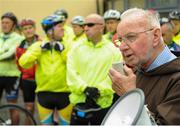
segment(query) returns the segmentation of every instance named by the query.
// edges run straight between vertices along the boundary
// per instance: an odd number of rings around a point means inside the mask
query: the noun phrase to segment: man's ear
[[[161,40],[160,40],[162,36],[162,34],[160,28],[154,28],[153,32],[154,30],[153,34],[154,38],[153,36],[153,45],[154,47],[158,45]]]

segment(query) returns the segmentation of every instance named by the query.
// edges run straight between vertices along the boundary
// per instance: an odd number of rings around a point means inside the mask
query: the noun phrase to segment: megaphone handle
[[[156,122],[153,116],[152,115],[152,111],[151,113],[147,107],[147,105],[144,105],[145,108],[148,114],[148,115],[150,118],[152,125],[157,126]]]
[[[150,119],[153,126],[158,126],[156,123],[156,122],[153,116],[151,115],[150,114]]]

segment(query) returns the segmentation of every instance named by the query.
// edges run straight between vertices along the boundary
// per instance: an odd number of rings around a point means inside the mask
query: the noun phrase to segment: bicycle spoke
[[[36,125],[36,123],[34,119],[30,113],[26,110],[20,106],[10,104],[9,106],[9,104],[7,105],[0,106],[0,125],[24,125],[28,123],[26,122],[28,122],[33,125]],[[11,114],[9,113],[12,113],[13,110],[15,114],[13,119],[12,117],[11,119]]]

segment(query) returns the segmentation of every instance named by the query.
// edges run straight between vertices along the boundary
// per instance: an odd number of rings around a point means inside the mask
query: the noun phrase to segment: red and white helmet
[[[31,19],[22,19],[19,25],[21,27],[28,25],[36,26],[35,25],[35,21]]]

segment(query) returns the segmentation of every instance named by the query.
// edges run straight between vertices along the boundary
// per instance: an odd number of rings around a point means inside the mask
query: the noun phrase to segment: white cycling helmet
[[[73,17],[73,18],[71,22],[71,24],[84,25],[85,22],[84,17],[80,16],[77,16]]]
[[[119,11],[115,10],[107,10],[104,14],[104,18],[105,20],[109,19],[113,19],[120,20],[120,15],[121,15]]]
[[[159,21],[161,26],[166,23],[170,22],[171,21],[167,18],[166,17],[162,17],[162,19],[161,17]]]
[[[180,20],[180,11],[176,10],[173,11],[169,13],[169,18],[172,20]]]

